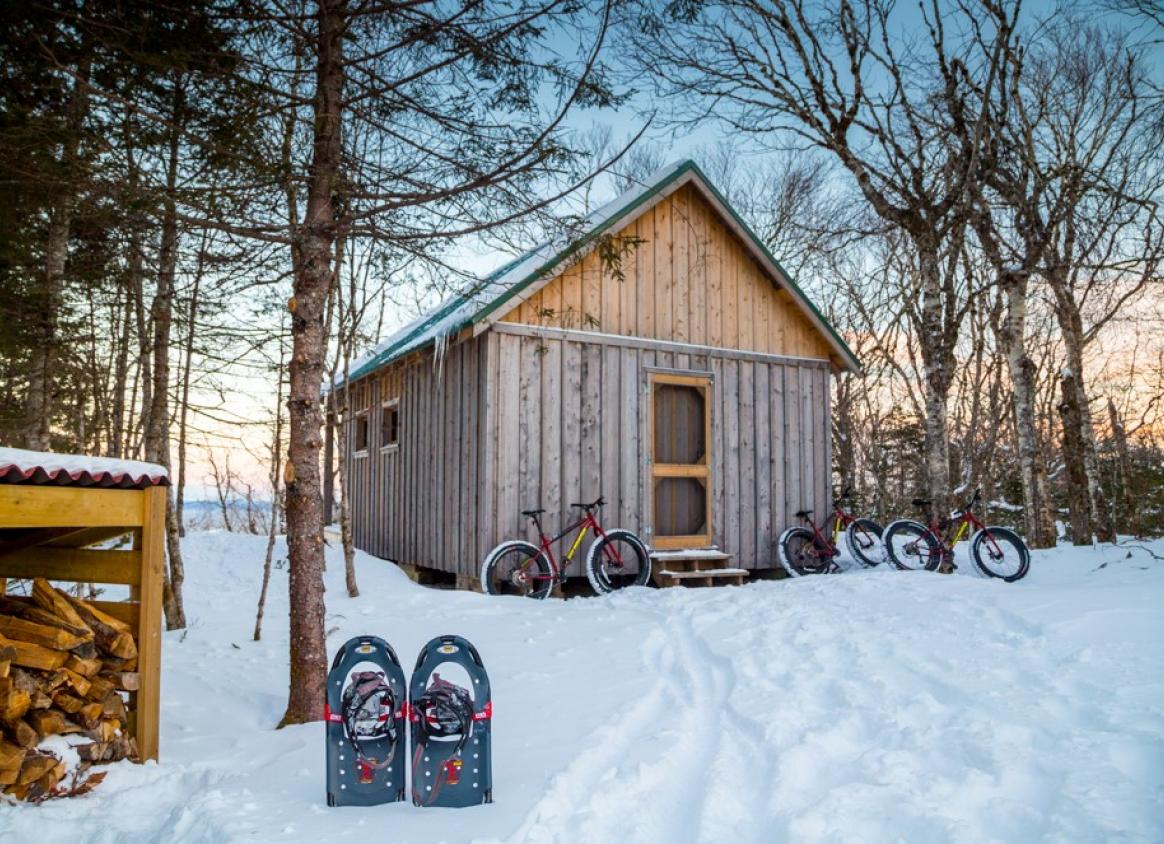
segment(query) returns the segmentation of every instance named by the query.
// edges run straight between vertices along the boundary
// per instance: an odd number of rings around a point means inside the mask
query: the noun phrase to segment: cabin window
[[[399,447],[399,399],[392,399],[384,403],[382,407],[380,439],[380,449],[389,449]]]
[[[366,454],[368,448],[369,438],[369,419],[368,412],[364,411],[356,415],[353,436],[353,449],[356,455]]]
[[[710,454],[711,432],[711,375],[650,373],[651,414],[653,544],[660,548],[704,547],[711,542],[711,465]]]

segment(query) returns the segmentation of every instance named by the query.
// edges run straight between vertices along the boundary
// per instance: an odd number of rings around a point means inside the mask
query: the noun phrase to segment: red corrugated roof
[[[0,447],[0,483],[138,489],[159,485],[170,485],[168,474],[164,467],[148,463],[78,455],[66,455]]]

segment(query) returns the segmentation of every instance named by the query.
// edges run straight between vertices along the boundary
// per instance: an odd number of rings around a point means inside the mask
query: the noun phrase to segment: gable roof
[[[398,330],[349,367],[351,382],[416,350],[444,342],[471,325],[477,334],[488,328],[554,278],[558,271],[614,228],[627,223],[688,183],[694,186],[739,237],[750,254],[788,294],[812,324],[820,332],[846,371],[859,372],[860,364],[850,348],[692,160],[682,160],[663,167],[636,186],[586,216],[575,231],[546,242],[507,263],[483,278],[475,281],[431,311]]]

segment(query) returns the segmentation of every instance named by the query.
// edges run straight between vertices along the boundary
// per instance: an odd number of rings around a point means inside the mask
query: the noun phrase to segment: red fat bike
[[[981,499],[980,491],[976,490],[970,502],[945,519],[935,518],[930,500],[916,499],[912,503],[922,511],[928,524],[906,519],[895,521],[886,528],[884,542],[888,557],[898,569],[907,570],[921,569],[950,571],[954,570],[954,546],[973,529],[970,539],[970,556],[978,570],[985,576],[1013,582],[1022,578],[1029,572],[1030,552],[1022,538],[1014,531],[1004,527],[986,525],[974,514],[974,507]]]
[[[481,569],[481,580],[484,590],[491,595],[516,595],[539,599],[547,598],[555,586],[566,579],[566,571],[588,532],[593,529],[597,537],[588,549],[585,560],[585,570],[589,581],[596,594],[606,594],[628,586],[644,586],[649,581],[651,572],[650,556],[645,544],[631,531],[622,529],[604,530],[594,513],[606,502],[600,497],[592,503],[571,503],[571,507],[583,511],[583,516],[552,538],[543,531],[540,518],[545,509],[526,510],[521,513],[533,521],[539,540],[539,546],[519,539],[501,543],[486,556]],[[554,555],[553,545],[573,531],[579,532],[560,565]]]
[[[851,499],[851,491],[846,490],[834,500],[831,528],[831,536],[825,534],[812,518],[810,510],[802,510],[795,515],[807,525],[788,528],[781,536],[778,543],[779,558],[782,565],[791,576],[837,572],[839,568],[834,559],[840,555],[839,540],[844,530],[846,545],[852,557],[864,567],[873,567],[882,562],[882,527],[872,519],[856,517],[843,508],[842,503]]]

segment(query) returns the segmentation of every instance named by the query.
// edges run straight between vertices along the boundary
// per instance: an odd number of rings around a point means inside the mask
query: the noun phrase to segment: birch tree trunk
[[[1097,539],[1102,542],[1113,542],[1115,535],[1111,507],[1100,474],[1098,452],[1085,382],[1083,356],[1085,343],[1082,317],[1070,287],[1066,269],[1057,264],[1048,270],[1046,276],[1053,293],[1056,318],[1062,334],[1067,367],[1073,376],[1071,380],[1075,394],[1074,401],[1079,409],[1073,420],[1078,427],[1071,439],[1080,452],[1078,457],[1084,468],[1090,513],[1089,521]]]
[[[290,577],[290,675],[288,707],[279,725],[308,722],[321,718],[325,701],[327,661],[324,621],[324,556],[320,464],[321,430],[321,392],[327,343],[326,306],[334,275],[332,264],[336,234],[335,194],[340,186],[343,73],[343,33],[348,13],[346,0],[320,0],[316,17],[313,153],[309,170],[304,220],[297,233],[298,248],[293,248],[294,295],[290,302],[292,353],[289,369],[289,458],[285,475]]]
[[[1056,538],[1054,523],[1051,517],[1044,462],[1041,453],[1034,404],[1035,398],[1034,365],[1025,350],[1025,330],[1028,299],[1029,276],[1024,272],[1010,272],[1003,275],[1001,285],[1007,300],[1007,312],[1002,325],[1001,340],[1011,375],[1013,412],[1023,494],[1025,531],[1028,544],[1036,548],[1053,547]]]

